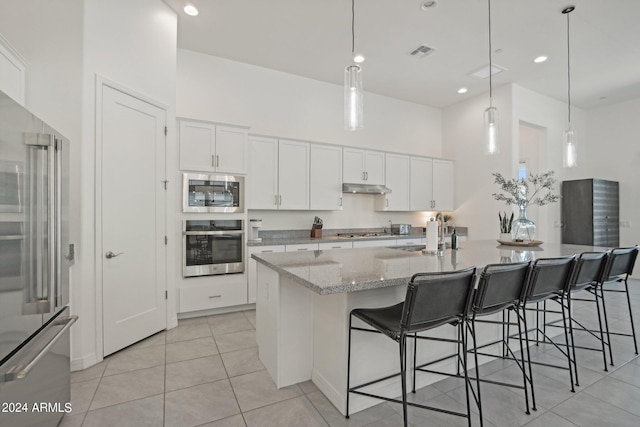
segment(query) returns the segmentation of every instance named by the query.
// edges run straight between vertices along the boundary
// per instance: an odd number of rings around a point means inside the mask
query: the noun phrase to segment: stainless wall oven
[[[183,277],[190,277],[221,274],[238,273],[244,272],[244,225],[243,220],[217,220],[185,220],[183,224]]]
[[[183,178],[183,212],[239,213],[244,212],[244,176],[197,174],[193,173],[184,173]]]

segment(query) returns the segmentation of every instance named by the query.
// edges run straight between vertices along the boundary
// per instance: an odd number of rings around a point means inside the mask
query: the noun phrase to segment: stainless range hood
[[[343,193],[369,194],[385,194],[390,193],[393,191],[385,186],[381,185],[359,184],[343,183],[342,188]]]

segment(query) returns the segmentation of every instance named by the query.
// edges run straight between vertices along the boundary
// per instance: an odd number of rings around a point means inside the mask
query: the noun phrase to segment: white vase
[[[500,233],[500,237],[499,240],[504,241],[512,241],[512,237],[511,233]]]

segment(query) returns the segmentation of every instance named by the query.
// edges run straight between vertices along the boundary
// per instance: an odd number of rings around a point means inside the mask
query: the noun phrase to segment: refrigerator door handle
[[[56,334],[44,347],[38,354],[26,363],[19,363],[11,368],[5,373],[4,377],[0,377],[0,382],[9,382],[17,380],[24,379],[38,363],[49,351],[68,329],[77,321],[78,317],[77,315],[71,315],[53,321],[52,325],[64,325],[64,327],[59,331]]]

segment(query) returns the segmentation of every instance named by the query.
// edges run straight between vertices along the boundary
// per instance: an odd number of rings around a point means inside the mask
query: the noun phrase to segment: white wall
[[[81,310],[80,315],[85,321],[81,328],[76,328],[76,334],[82,334],[78,344],[72,348],[72,358],[76,368],[92,364],[96,360],[101,360],[101,325],[98,318],[101,311],[101,295],[96,293],[96,260],[102,256],[96,252],[96,228],[99,212],[95,211],[94,197],[96,186],[95,165],[97,161],[95,143],[96,80],[98,76],[109,80],[160,103],[168,106],[167,121],[170,133],[168,140],[168,162],[176,160],[175,129],[175,96],[177,33],[177,16],[166,4],[159,0],[112,1],[106,0],[85,0],[83,67],[83,112],[82,133],[84,142],[81,161],[82,169],[82,217],[81,228],[84,232],[80,243],[83,268],[82,283],[84,283],[82,299],[73,301],[75,308]],[[168,280],[169,294],[172,298],[167,302],[170,312],[175,308],[173,282]],[[168,233],[173,234],[173,210],[168,209]],[[175,277],[174,263],[168,263],[167,278]],[[177,183],[170,188],[169,201],[178,190]],[[176,241],[171,241],[167,253],[173,254]],[[170,324],[176,322],[175,313],[169,312]],[[177,168],[176,164],[169,166],[170,170]]]
[[[562,168],[562,133],[567,126],[567,104],[529,90],[514,84],[494,89],[494,104],[499,108],[501,131],[501,152],[495,156],[486,156],[483,151],[483,111],[488,105],[488,98],[484,96],[477,97],[445,109],[443,115],[443,154],[456,160],[456,198],[461,201],[453,215],[470,227],[470,238],[494,239],[498,232],[497,212],[507,210],[507,206],[494,200],[492,196],[497,190],[490,172],[500,172],[507,178],[516,177],[519,158],[521,125],[538,128],[541,135],[547,135],[540,142],[538,149],[538,172],[553,170],[558,181],[555,191],[559,194],[561,180],[585,178],[591,172],[588,167],[591,155],[584,142],[586,115],[584,111],[572,107],[572,123],[578,134],[583,136],[583,142],[579,149],[579,168],[567,169]],[[532,208],[538,228],[536,237],[544,241],[560,241],[560,202],[550,205]]]
[[[629,222],[629,227],[620,227],[620,246],[640,245],[640,146],[637,139],[640,134],[640,99],[634,100],[588,111],[587,136],[586,140],[589,154],[585,161],[590,177],[618,181],[620,193],[620,219],[622,223]],[[640,276],[640,263],[636,263],[635,276]]]
[[[513,141],[514,140],[511,109],[512,105],[512,87],[509,85],[494,89],[493,105],[498,109],[500,117],[500,153],[490,156],[485,154],[484,126],[484,111],[489,105],[488,96],[479,96],[446,108],[443,113],[443,155],[456,160],[455,179],[456,210],[453,215],[456,223],[469,227],[469,239],[495,239],[499,236],[498,211],[505,211],[505,206],[495,201],[491,195],[496,191],[491,172],[498,172],[509,178],[515,171]]]
[[[546,134],[546,141],[542,141],[539,147],[538,172],[554,171],[557,180],[556,193],[560,195],[560,182],[566,180],[588,178],[592,172],[587,166],[591,154],[586,144],[586,115],[583,110],[573,107],[571,111],[572,119],[572,125],[578,136],[578,168],[563,168],[562,134],[568,127],[568,109],[566,103],[537,93],[517,85],[513,85],[514,98],[513,121],[518,124],[522,123],[542,129]],[[535,207],[536,220],[538,239],[545,241],[560,242],[561,238],[560,220],[561,206],[559,202],[542,207]]]
[[[95,204],[95,109],[96,75],[105,77],[170,106],[168,121],[172,128],[174,123],[177,18],[174,12],[160,0],[111,1],[107,0],[60,0],[53,2],[34,0],[13,1],[0,0],[0,28],[4,37],[17,49],[27,62],[26,107],[71,140],[71,241],[76,244],[76,262],[71,271],[71,311],[79,316],[79,320],[71,330],[72,345],[71,352],[73,368],[77,369],[91,365],[102,358],[98,351],[96,314],[101,297],[96,293],[95,238],[96,221]],[[177,160],[175,138],[169,138],[170,159]],[[168,277],[174,276],[172,263]]]
[[[178,50],[177,116],[249,126],[252,133],[420,155],[441,157],[441,110],[365,92],[364,105],[365,113],[364,130],[356,132],[345,131],[343,126],[343,87],[298,76],[186,50]],[[390,219],[394,222],[405,222],[422,225],[425,215],[418,213],[374,213],[374,197],[367,195],[346,195],[343,210],[334,212],[276,212],[270,211],[250,212],[250,216],[263,219],[264,229],[309,229],[315,215],[323,217],[326,228],[383,227]]]

